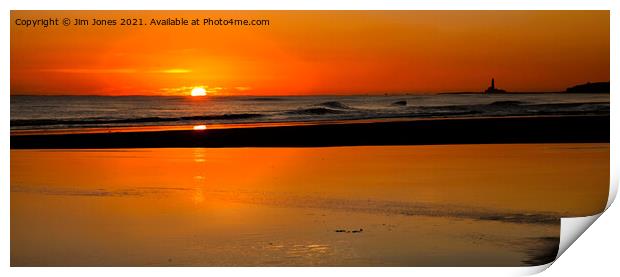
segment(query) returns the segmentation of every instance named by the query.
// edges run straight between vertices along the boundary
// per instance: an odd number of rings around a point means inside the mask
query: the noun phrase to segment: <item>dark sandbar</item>
[[[608,143],[610,139],[610,116],[569,116],[513,117],[393,121],[283,126],[250,127],[198,130],[174,130],[143,132],[88,133],[64,134],[14,135],[10,139],[11,149],[53,149],[88,148],[155,148],[188,147],[308,147],[380,145],[418,145],[463,144],[518,143]]]

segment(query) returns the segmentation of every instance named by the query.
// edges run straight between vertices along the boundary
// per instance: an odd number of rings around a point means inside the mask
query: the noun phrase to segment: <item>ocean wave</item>
[[[356,110],[341,102],[337,101],[328,101],[313,105],[308,108],[300,108],[296,110],[292,110],[284,112],[283,114],[288,115],[330,115],[345,114]]]
[[[327,108],[332,109],[349,110],[352,109],[352,108],[346,105],[341,102],[335,101],[326,101],[328,102],[324,102],[317,105],[319,107],[323,107]]]
[[[390,106],[407,106],[407,102],[406,100],[402,100],[400,101],[396,101],[390,104]]]
[[[310,108],[295,110],[285,112],[284,114],[293,115],[318,115],[337,114],[342,114],[347,112],[345,111],[327,108],[323,108],[319,107],[317,108]]]
[[[489,106],[499,106],[503,107],[508,106],[516,106],[524,104],[526,104],[526,102],[520,101],[512,101],[509,100],[505,101],[496,101],[486,105]]]
[[[487,104],[465,105],[453,105],[425,107],[411,107],[412,110],[410,114],[419,116],[422,115],[447,116],[474,114],[485,116],[516,116],[539,115],[568,115],[591,114],[600,114],[609,112],[609,103],[601,103],[597,102],[589,103],[560,103],[538,104],[530,104],[520,101],[497,101]]]
[[[70,119],[25,119],[11,120],[11,126],[19,127],[26,126],[42,126],[65,125],[90,125],[113,124],[147,123],[170,122],[190,121],[201,120],[234,120],[249,119],[263,117],[263,114],[249,113],[239,113],[237,114],[207,115],[201,116],[168,117],[153,117],[131,118],[118,119],[100,118]]]

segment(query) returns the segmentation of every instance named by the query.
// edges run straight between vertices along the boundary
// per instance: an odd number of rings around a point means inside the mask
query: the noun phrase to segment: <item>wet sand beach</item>
[[[266,148],[173,148],[42,150],[11,150],[11,266],[303,266],[513,266],[542,264],[551,261],[557,250],[561,216],[580,216],[601,212],[607,200],[609,161],[609,143],[563,143],[559,144],[511,144]]]

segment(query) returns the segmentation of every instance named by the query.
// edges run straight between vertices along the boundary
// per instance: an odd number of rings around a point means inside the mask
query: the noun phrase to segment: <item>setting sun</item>
[[[206,90],[202,87],[196,87],[191,90],[191,96],[206,96]]]

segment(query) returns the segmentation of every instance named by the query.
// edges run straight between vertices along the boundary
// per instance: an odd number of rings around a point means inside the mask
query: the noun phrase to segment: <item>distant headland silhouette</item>
[[[497,88],[495,84],[495,79],[491,77],[491,82],[489,87],[482,92],[478,91],[448,92],[443,92],[438,94],[490,94],[529,94],[552,93],[582,93],[601,94],[610,93],[610,82],[589,82],[569,87],[562,91],[509,91],[502,89]]]
[[[593,83],[589,82],[585,84],[582,84],[567,88],[565,92],[568,93],[610,93],[610,82],[597,82]]]
[[[547,93],[610,93],[610,81],[606,82],[588,82],[584,84],[579,84],[568,88],[564,91],[550,92]],[[491,77],[491,84],[487,89],[482,92],[484,94],[513,93],[513,92],[509,92],[503,89],[500,89],[495,86],[495,79]],[[528,92],[514,92],[516,93],[528,93]],[[529,92],[534,94],[536,92]]]

